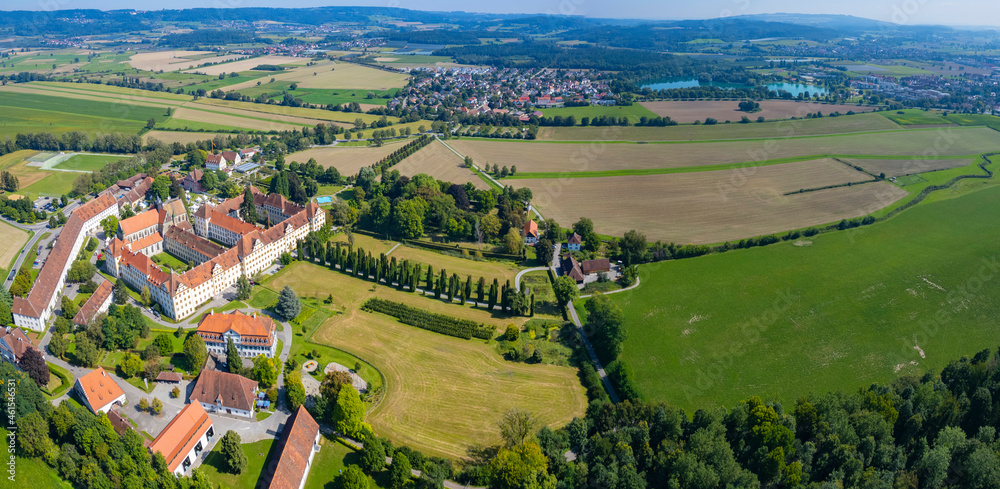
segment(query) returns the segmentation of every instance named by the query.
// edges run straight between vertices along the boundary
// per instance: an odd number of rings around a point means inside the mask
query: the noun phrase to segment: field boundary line
[[[473,164],[473,169],[477,171],[475,173],[485,180],[489,184],[493,185],[502,190],[505,187],[500,182],[482,171],[474,161]],[[436,140],[440,142],[460,158],[464,160],[465,156],[460,153],[441,139],[440,139],[436,133],[434,136]]]

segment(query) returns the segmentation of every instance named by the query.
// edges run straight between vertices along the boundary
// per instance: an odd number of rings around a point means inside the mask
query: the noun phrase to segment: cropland
[[[360,357],[380,370],[385,378],[385,396],[368,414],[367,420],[381,435],[429,454],[457,458],[464,457],[468,448],[478,444],[487,445],[499,442],[495,423],[507,409],[518,407],[538,414],[541,425],[560,426],[583,413],[587,402],[584,390],[577,379],[576,370],[571,368],[508,362],[496,353],[494,347],[480,341],[459,339],[405,325],[388,316],[360,311],[360,306],[367,298],[376,296],[433,312],[451,315],[501,327],[512,322],[521,324],[526,318],[497,317],[483,310],[451,304],[359,280],[312,264],[295,263],[276,275],[268,284],[275,290],[289,284],[300,297],[333,297],[333,303],[344,311],[323,323],[312,337],[312,341],[337,348]]]
[[[721,123],[728,120],[737,123],[744,115],[755,121],[759,116],[768,119],[789,119],[793,117],[803,118],[810,113],[822,112],[825,116],[835,111],[846,114],[850,110],[856,113],[872,111],[874,107],[844,104],[825,104],[813,102],[803,102],[787,100],[764,100],[759,102],[761,110],[751,113],[738,111],[738,101],[668,101],[642,102],[641,105],[659,116],[667,116],[678,123],[691,123],[697,121],[703,121],[707,118],[713,118]]]
[[[428,174],[439,180],[459,184],[471,183],[481,190],[491,188],[488,184],[465,166],[464,160],[438,141],[434,141],[393,167],[403,175],[412,176],[422,173]]]
[[[730,405],[752,394],[779,400],[788,405],[801,395],[839,389],[848,391],[901,376],[939,371],[949,360],[974,353],[996,342],[995,318],[1000,312],[997,243],[1000,233],[994,222],[1000,199],[996,181],[970,180],[970,184],[932,194],[936,197],[881,223],[845,232],[837,232],[761,248],[640,266],[642,285],[634,291],[610,296],[622,307],[629,330],[622,358],[632,369],[643,396],[688,408],[711,405]]]

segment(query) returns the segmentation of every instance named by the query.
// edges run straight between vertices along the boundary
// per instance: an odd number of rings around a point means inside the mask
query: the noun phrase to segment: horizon
[[[694,4],[683,2],[655,2],[648,0],[593,4],[584,0],[566,0],[540,3],[526,0],[514,0],[485,10],[470,10],[465,2],[454,0],[431,0],[417,1],[395,0],[386,3],[367,0],[344,2],[332,2],[320,0],[306,0],[294,7],[284,6],[272,0],[226,0],[226,6],[205,6],[201,0],[176,0],[170,8],[148,9],[135,0],[60,0],[60,9],[47,9],[45,4],[34,2],[3,9],[0,12],[22,11],[36,11],[97,10],[104,11],[129,10],[143,12],[208,8],[230,9],[251,8],[276,8],[299,9],[326,7],[387,7],[426,12],[513,15],[548,15],[575,16],[597,19],[662,21],[704,20],[757,15],[818,15],[847,16],[902,25],[936,25],[960,27],[998,27],[998,25],[981,23],[984,18],[1000,18],[1000,5],[982,0],[949,1],[929,3],[925,0],[878,0],[874,2],[858,0],[846,0],[835,6],[829,5],[802,4],[788,0],[764,0],[753,3],[739,0],[716,0]]]

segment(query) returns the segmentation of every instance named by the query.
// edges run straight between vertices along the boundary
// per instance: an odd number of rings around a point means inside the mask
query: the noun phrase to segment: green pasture
[[[146,122],[150,118],[160,122],[167,118],[164,108],[134,105],[126,101],[107,102],[28,93],[0,92],[0,106],[3,112],[25,109],[42,110],[79,115],[104,117],[122,120]]]
[[[98,171],[111,162],[129,158],[131,156],[125,155],[108,155],[86,154],[77,154],[53,167],[57,169],[88,171]]]
[[[650,118],[658,117],[655,113],[639,104],[634,104],[630,106],[600,106],[566,107],[539,109],[545,117],[550,118],[557,116],[567,117],[572,116],[576,118],[578,125],[583,117],[587,117],[592,118],[601,116],[618,117],[616,118],[626,117],[633,124],[639,121],[640,117],[644,116]]]
[[[935,202],[922,204],[880,224],[759,248],[640,266],[641,286],[634,291],[609,296],[623,308],[630,333],[621,358],[632,370],[639,389],[645,397],[688,408],[734,404],[752,394],[779,400],[789,406],[800,395],[861,388],[875,382],[886,383],[900,375],[916,375],[939,370],[952,359],[997,346],[996,316],[1000,315],[1000,229],[995,224],[996,209],[1000,208],[1000,190],[993,181],[969,183],[980,186],[952,197],[946,189]]]

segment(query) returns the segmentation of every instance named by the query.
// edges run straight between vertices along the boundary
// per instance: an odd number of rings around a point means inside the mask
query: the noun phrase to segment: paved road
[[[632,285],[628,287],[620,289],[609,291],[603,292],[601,293],[605,295],[617,293],[626,291],[631,290],[639,286],[640,282],[640,278],[636,277],[636,282]],[[592,297],[593,294],[583,295],[579,296],[580,299]]]
[[[520,290],[519,283],[522,276],[527,273],[537,271],[545,271],[549,270],[549,267],[534,267],[536,268],[531,268],[520,271],[515,277],[515,282],[514,286],[516,290]]]
[[[44,222],[28,225],[23,224],[12,221],[4,217],[3,220],[9,224],[20,229],[34,233],[34,234],[18,255],[13,267],[8,272],[8,276],[4,278],[4,286],[9,289],[13,282],[12,278],[8,279],[10,276],[10,271],[19,270],[22,264],[24,259],[27,255],[26,250],[30,249],[33,247],[48,228],[48,222]],[[67,207],[60,209],[67,217],[73,210],[79,206],[79,203],[74,201],[70,203]],[[62,228],[50,231],[54,238],[57,237]]]

